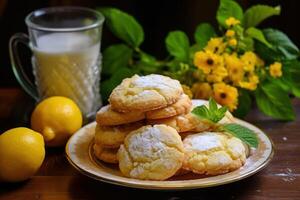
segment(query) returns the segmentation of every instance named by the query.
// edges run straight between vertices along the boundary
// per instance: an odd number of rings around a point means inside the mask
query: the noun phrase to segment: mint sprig
[[[218,108],[217,104],[214,99],[210,98],[209,101],[209,107],[207,108],[208,107],[204,105],[198,106],[192,110],[192,113],[196,115],[198,117],[202,119],[205,119],[214,123],[216,123],[218,122],[224,117],[227,110],[227,108],[225,107]]]
[[[250,129],[241,125],[233,123],[228,123],[230,124],[224,124],[216,126],[217,127],[217,131],[221,131],[226,132],[238,138],[244,142],[251,147],[253,147],[257,148],[258,146],[258,139],[255,133]],[[204,119],[216,124],[224,117],[227,110],[227,108],[225,107],[218,108],[218,106],[214,99],[210,98],[209,101],[209,106],[202,105],[195,108],[192,111],[193,114],[202,119]]]
[[[253,147],[257,148],[258,146],[258,140],[256,134],[250,129],[241,125],[233,123],[228,124],[222,125],[221,129],[222,129],[234,136],[238,138],[247,144],[251,147]]]

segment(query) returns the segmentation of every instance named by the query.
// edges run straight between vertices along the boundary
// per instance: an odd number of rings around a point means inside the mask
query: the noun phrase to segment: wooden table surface
[[[185,199],[284,199],[288,200],[295,199],[300,199],[300,100],[294,100],[293,103],[298,116],[296,121],[292,122],[282,122],[274,120],[264,116],[255,109],[247,116],[246,120],[256,125],[266,132],[273,140],[275,147],[275,155],[272,161],[265,169],[253,176],[238,182],[212,188],[183,191],[173,191],[167,192],[125,188],[104,183],[88,178],[76,171],[68,162],[65,156],[63,148],[55,149],[48,149],[44,163],[37,174],[29,180],[21,183],[7,184],[9,183],[0,183],[0,199],[6,200],[15,199],[48,199],[54,200],[77,199],[153,199],[157,200],[162,199],[174,200]],[[26,122],[34,104],[32,100],[20,90],[14,89],[0,89],[0,132],[18,126],[26,126]]]

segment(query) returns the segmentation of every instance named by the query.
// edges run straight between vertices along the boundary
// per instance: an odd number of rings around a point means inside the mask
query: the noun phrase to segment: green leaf
[[[132,70],[126,67],[125,67],[117,70],[110,78],[110,79],[104,81],[100,84],[101,90],[102,100],[105,101],[107,100],[112,90],[118,85],[119,85],[124,78],[130,77],[136,73]]]
[[[197,26],[194,36],[196,42],[200,47],[202,49],[206,46],[208,41],[213,37],[216,36],[215,30],[214,30],[213,26],[208,23],[202,23]]]
[[[291,61],[284,63],[283,68],[284,73],[288,73],[289,75],[289,82],[291,86],[292,92],[296,97],[300,98],[300,83],[299,79],[300,75],[300,62],[298,60],[294,60],[292,61]]]
[[[252,38],[248,36],[249,37],[245,37],[240,40],[238,44],[239,51],[240,50],[241,50],[245,52],[248,51],[253,51],[254,47],[254,42]]]
[[[256,53],[264,60],[270,63],[275,62],[273,61],[283,60],[284,58],[284,57],[279,51],[272,47],[272,48],[267,47],[266,45],[256,40],[254,44]]]
[[[236,2],[232,0],[220,0],[219,9],[218,7],[217,16],[217,20],[219,24],[223,27],[227,27],[225,22],[227,18],[232,17],[233,17],[241,21],[242,23],[243,17],[243,11],[239,4]]]
[[[214,99],[210,98],[209,101],[209,105],[208,107],[205,105],[198,106],[192,110],[192,113],[196,115],[198,117],[202,119],[205,119],[211,122],[216,123],[220,121],[224,117],[226,112],[227,112],[227,108],[225,107],[218,108],[217,104]]]
[[[208,120],[213,121],[210,116],[210,112],[208,108],[204,105],[200,106],[198,106],[193,109],[192,112],[194,114],[198,117],[203,119],[207,119]]]
[[[252,27],[251,27],[246,30],[246,34],[252,38],[257,40],[264,44],[268,47],[269,47],[269,48],[273,46],[266,40],[264,35],[262,31],[256,28]]]
[[[262,83],[260,87],[256,89],[255,94],[257,104],[259,109],[265,114],[274,118],[284,120],[294,120],[295,118],[295,114],[293,110],[291,102],[287,92],[286,92],[276,85],[269,82],[264,82],[266,83]]]
[[[112,45],[106,48],[103,53],[103,68],[102,70],[103,74],[108,75],[110,75],[114,73],[119,70],[119,69],[127,66],[130,59],[131,59],[133,50],[127,46],[123,44],[115,44],[117,45]]]
[[[232,123],[231,124],[227,124],[223,125],[223,129],[234,136],[238,138],[247,144],[251,147],[257,148],[259,143],[258,140],[257,135],[250,129],[241,125]]]
[[[283,89],[288,92],[289,92],[293,93],[296,97],[300,97],[300,83],[299,79],[300,75],[300,62],[297,60],[290,60],[292,61],[287,61],[283,62],[283,66],[282,69],[283,73],[282,77],[278,78],[272,78],[272,81],[273,83],[278,85]]]
[[[239,90],[239,94],[238,103],[239,101],[238,108],[234,111],[233,115],[239,118],[242,118],[246,116],[249,112],[251,108],[251,104],[252,102],[248,91],[244,90]]]
[[[295,44],[289,39],[287,35],[280,31],[275,29],[264,29],[263,32],[265,37],[268,42],[272,44],[272,45],[275,49],[278,52],[286,59],[296,59],[299,55],[299,50]]]
[[[129,45],[133,47],[137,47],[143,42],[144,38],[144,33],[142,28],[140,24],[136,21],[134,17],[118,9],[114,8],[99,8],[98,10],[105,16],[106,22],[106,23],[113,34],[117,37],[124,41]]]
[[[255,5],[246,10],[244,14],[243,24],[245,28],[254,27],[261,23],[264,20],[270,17],[275,15],[279,15],[281,10],[280,6],[273,7],[265,5]]]
[[[217,112],[218,111],[218,107],[216,101],[215,101],[212,99],[210,99],[209,102],[209,110],[212,112]]]
[[[189,40],[187,36],[184,32],[180,31],[173,31],[168,34],[165,41],[168,52],[178,60],[181,61],[188,62],[189,60]]]

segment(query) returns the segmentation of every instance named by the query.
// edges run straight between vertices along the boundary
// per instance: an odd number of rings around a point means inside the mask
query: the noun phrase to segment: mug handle
[[[32,97],[36,100],[40,99],[39,98],[38,92],[36,88],[34,83],[29,79],[24,70],[24,67],[22,66],[18,50],[18,43],[23,44],[29,48],[29,38],[26,34],[22,33],[16,33],[10,38],[9,43],[9,51],[10,57],[13,73],[23,89]]]

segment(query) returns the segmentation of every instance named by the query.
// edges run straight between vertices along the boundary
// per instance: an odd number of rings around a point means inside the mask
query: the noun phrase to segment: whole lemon
[[[44,159],[45,155],[44,141],[42,135],[30,129],[22,127],[18,127],[7,131],[0,135],[0,180],[11,182],[23,181],[29,178],[37,172],[41,165]]]
[[[81,128],[82,124],[82,114],[79,108],[75,103],[75,102],[68,98],[59,96],[55,96],[46,99],[42,101],[37,105],[32,114],[31,119],[31,125],[32,129],[42,134],[44,137],[45,142],[47,146],[60,146],[65,145],[70,136],[76,132],[77,130]]]

